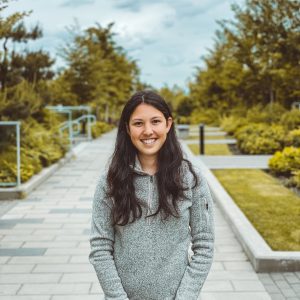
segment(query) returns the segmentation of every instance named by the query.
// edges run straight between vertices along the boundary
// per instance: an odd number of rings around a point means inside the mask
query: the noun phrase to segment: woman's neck
[[[139,160],[143,171],[151,175],[153,175],[156,173],[157,169],[157,157],[155,156],[151,157],[147,156],[138,155]]]

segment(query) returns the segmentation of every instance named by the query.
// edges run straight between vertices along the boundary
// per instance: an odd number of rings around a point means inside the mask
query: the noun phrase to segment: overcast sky
[[[47,51],[57,60],[56,66],[63,66],[63,60],[57,56],[57,50],[68,38],[66,27],[72,25],[76,19],[82,29],[93,25],[97,22],[104,26],[111,22],[115,22],[113,31],[117,34],[115,38],[116,42],[124,48],[130,57],[136,59],[141,71],[141,80],[158,88],[166,84],[170,86],[176,84],[184,88],[188,79],[194,78],[195,66],[203,65],[201,57],[207,53],[209,48],[212,48],[215,30],[219,27],[215,20],[230,19],[234,16],[229,5],[233,3],[243,4],[244,0],[167,0],[163,1],[153,0],[51,0],[19,0],[11,2],[6,12],[34,10],[25,23],[32,25],[39,23],[43,30],[44,36],[40,41],[30,42],[30,48],[34,45]]]

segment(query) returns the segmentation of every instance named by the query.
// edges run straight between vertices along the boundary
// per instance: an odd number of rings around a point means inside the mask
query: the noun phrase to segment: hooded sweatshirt
[[[103,172],[98,181],[93,202],[92,218],[90,242],[91,248],[89,259],[95,270],[106,300],[197,300],[212,263],[214,247],[214,224],[213,201],[205,178],[197,167],[193,166],[199,180],[198,185],[193,188],[194,184],[193,176],[188,169],[187,164],[183,162],[183,181],[189,188],[184,193],[185,197],[184,201],[179,201],[178,206],[181,217],[177,219],[173,216],[162,222],[159,214],[153,217],[144,217],[157,211],[158,205],[158,193],[156,179],[156,175],[150,175],[142,170],[139,160],[137,159],[133,168],[136,175],[134,180],[135,192],[138,198],[147,204],[148,209],[142,207],[143,215],[133,223],[122,226],[112,226],[111,211],[113,203],[106,195],[107,187],[106,179],[107,171]],[[189,249],[190,243],[193,255],[189,257]]]

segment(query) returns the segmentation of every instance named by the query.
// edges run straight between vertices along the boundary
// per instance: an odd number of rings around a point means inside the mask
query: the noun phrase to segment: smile
[[[143,143],[149,145],[155,143],[155,141],[158,139],[145,139],[140,141]]]

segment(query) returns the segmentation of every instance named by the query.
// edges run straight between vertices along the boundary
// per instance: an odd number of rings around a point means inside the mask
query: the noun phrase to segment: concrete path
[[[209,140],[211,139],[205,139],[204,142],[206,144],[236,144],[236,139],[215,139]],[[199,145],[199,139],[188,139],[184,141],[188,144],[195,144]]]
[[[18,201],[8,209],[4,209],[0,222],[0,300],[104,300],[103,295],[92,266],[88,263],[89,245],[89,236],[92,200],[99,171],[104,165],[112,149],[115,136],[114,132],[105,135],[99,139],[87,144],[85,148],[77,154],[78,158],[64,166],[45,182],[26,199]],[[274,274],[259,275],[254,272],[250,263],[236,238],[216,206],[215,214],[216,222],[216,235],[215,256],[213,266],[203,289],[200,300],[258,300],[271,299],[262,282],[264,280],[276,295],[280,295],[280,289],[286,289],[285,283],[294,285],[296,289],[300,284],[300,273],[278,275]],[[294,297],[288,299],[299,299]]]
[[[224,156],[210,155],[212,156],[206,155],[198,155],[199,159],[200,159],[211,169],[234,169],[238,168],[243,169],[247,168],[256,169],[268,169],[268,161],[273,155],[230,155]]]

